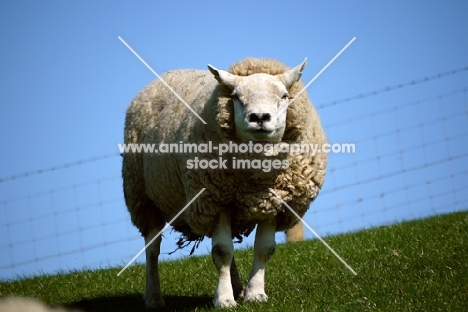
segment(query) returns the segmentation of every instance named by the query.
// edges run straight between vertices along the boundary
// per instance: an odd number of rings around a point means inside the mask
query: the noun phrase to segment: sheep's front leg
[[[158,259],[160,252],[161,236],[160,236],[155,240],[147,247],[145,251],[146,255],[146,289],[144,297],[146,308],[154,308],[158,306],[164,306],[165,303],[161,295],[160,286],[159,272],[158,265]],[[159,233],[160,229],[154,228],[145,238],[145,246]]]
[[[254,247],[254,259],[253,266],[245,292],[244,301],[260,301],[262,302],[267,301],[268,297],[265,292],[264,287],[264,279],[266,264],[269,259],[273,254],[275,250],[275,237],[276,221],[265,220],[258,224],[256,232]]]
[[[231,233],[231,226],[229,217],[226,212],[221,212],[220,214],[218,223],[215,228],[212,238],[212,259],[219,273],[217,289],[213,301],[215,308],[228,308],[236,306],[231,281],[230,269],[234,251]]]

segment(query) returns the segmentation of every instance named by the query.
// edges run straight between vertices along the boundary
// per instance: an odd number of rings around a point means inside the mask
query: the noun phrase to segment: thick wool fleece
[[[219,159],[218,153],[165,154],[161,153],[145,154],[127,154],[123,158],[123,173],[125,199],[133,222],[145,237],[153,227],[161,227],[184,207],[202,188],[207,188],[172,225],[190,240],[211,235],[220,210],[230,210],[233,236],[248,235],[261,219],[276,218],[278,231],[290,228],[298,221],[294,216],[268,188],[273,188],[301,217],[305,214],[311,201],[315,199],[324,182],[327,157],[326,153],[290,155],[282,154],[275,156],[235,154],[222,155],[226,158],[249,159],[287,159],[290,167],[283,169],[272,169],[269,173],[258,169],[243,170],[235,169],[187,169],[187,160],[196,158],[203,159]],[[233,103],[230,90],[217,82],[209,71],[182,70],[167,72],[162,78],[208,123],[204,124],[159,80],[155,80],[143,89],[132,102],[127,112],[125,127],[125,143],[206,143],[210,141],[215,145],[232,141],[236,142]],[[305,91],[296,97],[303,86],[302,82],[295,82],[288,91],[294,101],[287,109],[286,129],[282,141],[288,143],[312,143],[320,146],[326,143],[326,138],[321,126],[319,118]],[[283,64],[274,60],[248,58],[231,66],[228,70],[232,74],[243,76],[259,73],[275,75],[286,72],[288,68]]]

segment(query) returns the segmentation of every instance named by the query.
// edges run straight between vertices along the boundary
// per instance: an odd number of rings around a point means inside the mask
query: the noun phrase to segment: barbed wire
[[[409,102],[400,106],[406,108],[435,100],[439,100],[447,97],[462,93],[468,92],[468,87],[463,87],[465,88],[458,89],[444,93],[422,99]],[[335,122],[325,124],[326,127],[332,127],[337,126],[343,123],[347,123],[351,122],[356,119],[361,119],[370,117],[381,114],[392,112],[396,110],[394,106],[390,107],[386,107],[380,110],[374,111],[360,115],[354,116],[352,118],[348,118],[343,120],[339,120]]]
[[[114,154],[109,154],[87,158],[54,166],[46,168],[29,171],[0,178],[0,184],[5,182],[27,177],[35,175],[43,174],[44,173],[58,170],[65,169],[90,163],[109,158],[114,157],[120,155],[117,153],[112,153]]]
[[[341,99],[328,102],[318,105],[317,109],[323,109],[335,105],[347,102],[372,96],[375,96],[380,94],[398,89],[423,83],[442,78],[448,76],[457,74],[468,70],[468,66],[458,69],[439,73],[435,75],[412,80],[408,82],[396,84],[396,85],[389,86],[371,91],[365,92],[352,96]]]
[[[7,204],[12,202],[17,201],[28,199],[32,199],[33,198],[65,191],[89,185],[102,183],[108,181],[119,179],[122,177],[119,175],[114,175],[112,176],[106,177],[95,180],[88,181],[84,182],[51,189],[33,194],[17,197],[6,199],[1,201],[2,204]]]

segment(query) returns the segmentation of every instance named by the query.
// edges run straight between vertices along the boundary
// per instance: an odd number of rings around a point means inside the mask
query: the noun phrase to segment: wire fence
[[[330,143],[353,142],[357,148],[354,154],[329,154],[329,162],[326,182],[317,200],[313,204],[304,219],[310,226],[323,235],[353,231],[396,222],[468,209],[468,86],[413,101],[396,101],[390,92],[385,92],[387,98],[383,98],[382,92],[371,92],[317,106]],[[16,198],[5,198],[0,201],[3,216],[0,220],[0,279],[7,279],[27,275],[79,269],[123,265],[143,247],[143,240],[131,223],[124,202],[120,175],[114,175],[107,178],[97,177],[90,182],[74,184]],[[83,166],[96,160],[107,161],[120,157],[116,153],[58,166],[4,178],[0,182],[7,183],[19,179],[27,179],[30,174],[38,175],[75,166]],[[162,252],[167,253],[175,249],[174,233],[164,233]],[[348,102],[359,99],[359,109],[344,109]],[[208,244],[198,249],[199,254],[209,252]],[[111,167],[114,173],[120,172],[120,167]],[[306,233],[306,238],[313,239],[312,233]],[[181,252],[179,256],[188,254]]]
[[[377,224],[382,224],[468,209],[468,120],[467,87],[458,90],[416,101],[375,110],[328,125],[329,129],[341,129],[336,134],[344,134],[343,138],[354,137],[357,150],[353,158],[342,161],[331,161],[328,177],[333,182],[321,192],[321,199],[328,202],[313,212],[319,218],[330,222],[318,222],[320,228],[337,228],[336,223],[342,224],[342,229],[358,229]],[[355,125],[359,125],[360,133],[354,132]],[[367,133],[362,132],[363,125],[368,129]],[[330,154],[333,159],[341,156]],[[331,217],[333,213],[338,214],[337,218]]]

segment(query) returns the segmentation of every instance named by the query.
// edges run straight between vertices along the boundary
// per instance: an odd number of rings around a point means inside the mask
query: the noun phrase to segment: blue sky
[[[0,6],[0,32],[2,43],[0,63],[0,137],[1,147],[0,178],[106,155],[106,159],[0,183],[0,200],[4,221],[0,226],[0,247],[7,256],[0,266],[0,278],[22,273],[52,272],[56,270],[127,262],[144,244],[132,225],[124,226],[127,216],[121,194],[120,167],[117,144],[122,142],[125,111],[133,97],[155,77],[116,37],[121,36],[160,74],[170,69],[187,68],[205,69],[208,63],[222,69],[247,56],[275,58],[292,67],[308,56],[308,63],[301,80],[308,82],[353,36],[358,38],[307,90],[316,106],[361,93],[468,66],[468,30],[466,23],[468,4],[464,1],[240,1],[233,2],[130,1],[1,1]],[[429,163],[443,149],[443,157],[466,153],[460,146],[466,143],[466,100],[462,95],[445,98],[428,106],[404,104],[467,87],[468,75],[463,72],[414,86],[403,88],[377,96],[319,109],[324,124],[330,140],[342,142],[371,138],[358,155],[340,155],[331,157],[332,174],[325,186],[323,201],[317,200],[318,209],[307,214],[324,233],[340,230],[326,227],[334,214],[346,221],[347,210],[330,211],[327,207],[344,207],[358,198],[373,198],[385,190],[398,189],[398,185],[415,186],[414,194],[424,197],[429,188],[417,189],[419,175],[431,179],[432,169],[441,174],[467,164],[466,158],[459,158],[441,168],[432,167],[416,176],[392,176],[361,187],[340,189],[340,185],[361,183],[378,172],[385,177],[386,168],[408,169],[423,154]],[[398,196],[366,202],[371,207],[403,207],[403,212],[376,209],[382,223],[439,212],[435,210],[427,211],[417,202],[418,209],[405,216],[413,202],[407,192],[401,204]],[[372,162],[360,166],[361,161],[391,149],[388,145],[421,148],[405,153],[409,161],[395,159],[387,163]],[[432,122],[441,116],[458,115],[446,123],[434,122],[435,127],[419,128],[413,133],[390,137],[387,142],[374,138],[415,123]],[[444,131],[458,138],[453,146],[446,142],[426,150],[420,139],[437,138]],[[447,191],[458,204],[466,199],[451,189],[456,188],[458,179],[466,178],[466,172],[458,169],[459,176],[452,177]],[[104,248],[86,249],[94,242],[127,240],[125,245],[109,244]],[[13,268],[11,263],[48,258],[28,265]],[[54,255],[77,249],[82,253],[54,259]],[[449,211],[458,209],[447,199],[439,204]],[[357,229],[370,222],[366,219],[342,230]],[[363,205],[357,208],[363,216],[371,209]],[[367,115],[373,117],[354,122],[356,118]],[[396,107],[392,114],[378,113]],[[463,183],[460,193],[467,192]],[[165,249],[171,252],[173,242]]]

